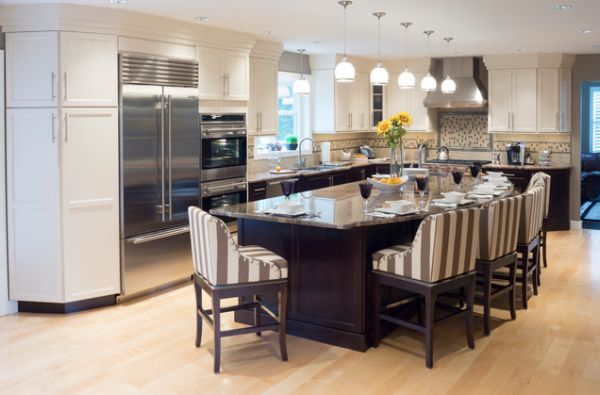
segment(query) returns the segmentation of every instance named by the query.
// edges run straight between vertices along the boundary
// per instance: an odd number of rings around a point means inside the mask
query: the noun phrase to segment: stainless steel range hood
[[[487,71],[481,58],[467,57],[456,58],[436,59],[432,60],[431,73],[438,81],[438,89],[434,92],[428,93],[424,101],[424,105],[429,108],[472,109],[486,108],[487,104]],[[441,92],[441,84],[448,74],[455,81],[457,87],[455,93],[451,94],[445,94]]]

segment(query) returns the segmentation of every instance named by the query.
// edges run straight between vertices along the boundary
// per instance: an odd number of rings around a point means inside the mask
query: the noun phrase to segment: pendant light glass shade
[[[456,90],[456,85],[455,81],[450,78],[450,76],[447,76],[445,80],[443,81],[441,85],[441,89],[442,93],[447,94],[453,94]]]
[[[371,71],[370,76],[370,81],[372,85],[384,86],[388,84],[389,80],[389,74],[387,70],[380,64],[382,63],[378,63],[376,67]]]
[[[346,10],[347,6],[351,5],[353,1],[345,0],[341,0],[337,2],[344,8],[344,54],[341,62],[336,65],[334,72],[336,82],[347,83],[354,81],[356,72],[354,67],[348,60],[346,54]]]
[[[309,82],[305,78],[303,74],[303,53],[307,50],[303,49],[298,49],[300,56],[300,70],[301,74],[299,79],[295,81],[293,85],[292,90],[294,94],[310,94],[310,86]]]
[[[437,88],[437,82],[435,78],[429,73],[421,80],[421,89],[425,92],[435,92]]]
[[[415,87],[416,81],[414,74],[409,71],[407,67],[399,76],[398,79],[398,86],[402,89],[412,89]]]
[[[354,66],[348,61],[347,57],[344,56],[341,62],[336,65],[334,72],[336,81],[339,82],[346,83],[353,82],[355,78],[356,71]]]
[[[309,94],[310,92],[310,85],[308,81],[303,77],[301,77],[301,78],[295,81],[292,88],[294,94]]]

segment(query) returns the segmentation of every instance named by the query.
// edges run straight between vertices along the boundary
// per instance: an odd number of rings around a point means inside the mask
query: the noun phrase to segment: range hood
[[[432,59],[431,74],[438,80],[438,89],[434,92],[428,93],[424,101],[425,108],[476,109],[487,107],[487,70],[484,65],[482,58],[472,57],[460,57],[456,58]],[[448,75],[456,82],[456,91],[452,94],[446,94],[442,93],[440,88],[443,81]]]

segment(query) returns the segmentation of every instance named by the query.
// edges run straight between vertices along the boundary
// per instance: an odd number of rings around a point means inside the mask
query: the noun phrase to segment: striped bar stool
[[[539,273],[539,254],[540,230],[542,225],[544,214],[544,187],[540,185],[532,187],[532,189],[522,194],[523,200],[520,216],[517,251],[522,256],[517,268],[521,270],[517,280],[521,282],[522,290],[522,300],[523,308],[527,310],[527,287],[529,277],[532,277],[532,282],[534,295],[538,295]],[[529,258],[532,253],[532,259]]]
[[[427,216],[421,223],[412,244],[398,245],[373,253],[374,294],[373,299],[374,323],[374,346],[377,347],[380,341],[380,319],[400,326],[418,331],[425,334],[426,358],[426,367],[433,368],[433,328],[434,324],[461,313],[466,316],[467,341],[469,348],[474,348],[473,325],[473,313],[475,278],[475,262],[477,251],[480,220],[480,208],[471,208]],[[387,313],[396,310],[396,303],[381,308],[380,289],[381,284],[416,294],[420,305],[424,302],[425,312],[424,323],[420,318],[416,324],[408,319],[401,319]],[[438,296],[462,289],[466,291],[466,297],[458,296],[467,306],[463,309],[437,302]],[[441,308],[450,312],[445,316],[435,320],[435,311],[436,303]]]
[[[516,250],[522,200],[521,195],[492,202],[482,208],[480,228],[479,247],[476,263],[477,282],[483,289],[482,295],[475,294],[475,302],[484,305],[484,334],[489,336],[490,328],[491,300],[508,293],[511,319],[516,319],[515,300],[515,292],[517,261],[517,254]],[[510,271],[507,279],[499,271],[506,268]],[[507,282],[497,280],[507,280]]]
[[[200,348],[202,333],[202,319],[213,329],[215,346],[214,363],[214,373],[220,373],[220,361],[221,337],[251,333],[255,333],[260,336],[260,331],[279,331],[279,344],[282,361],[287,361],[286,332],[287,276],[287,260],[261,247],[256,246],[238,247],[231,236],[225,223],[196,207],[190,207],[188,211],[190,224],[192,251],[195,268],[194,279],[197,309],[197,331],[195,345]],[[221,331],[220,314],[247,308],[254,309],[254,326],[224,331]],[[278,316],[262,303],[259,295],[278,293]],[[238,297],[253,296],[253,302],[224,308],[220,306],[221,299]],[[260,314],[262,309],[278,323],[261,326]],[[202,289],[212,298],[212,309],[204,310],[202,306]]]
[[[544,172],[536,172],[532,177],[528,185],[527,190],[531,189],[537,185],[544,185],[544,217],[542,227],[540,231],[540,248],[542,253],[543,265],[545,267],[547,267],[547,251],[546,247],[547,239],[547,228],[549,209],[550,198],[551,182],[551,176]]]

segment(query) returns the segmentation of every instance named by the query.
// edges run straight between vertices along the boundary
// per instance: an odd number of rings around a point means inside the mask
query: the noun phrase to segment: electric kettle
[[[438,154],[438,159],[441,160],[449,160],[449,149],[445,146],[442,146],[437,149]]]

